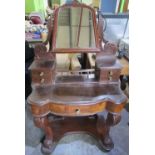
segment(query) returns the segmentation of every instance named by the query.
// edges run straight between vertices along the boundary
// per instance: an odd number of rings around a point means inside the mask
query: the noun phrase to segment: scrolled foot
[[[45,139],[43,143],[44,146],[48,148],[50,148],[52,146],[53,142],[52,140],[47,140]]]
[[[106,135],[102,140],[101,142],[102,144],[103,149],[106,151],[110,151],[114,148],[114,144],[110,136],[108,135]]]
[[[54,150],[56,146],[53,142],[52,140],[47,140],[45,139],[41,147],[41,152],[44,154],[51,154]]]

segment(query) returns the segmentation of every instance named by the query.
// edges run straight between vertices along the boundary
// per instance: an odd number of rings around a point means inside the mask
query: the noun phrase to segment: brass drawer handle
[[[77,109],[75,110],[76,114],[80,114],[80,109]]]
[[[45,81],[45,79],[41,79],[41,83],[44,83]]]
[[[111,81],[112,80],[112,76],[109,76],[109,80]]]
[[[42,72],[41,71],[40,76],[43,76],[44,74],[44,72]]]
[[[112,76],[113,74],[113,72],[111,71],[109,71],[109,75]]]
[[[109,75],[108,78],[111,82],[112,78],[113,72],[111,71],[109,71]]]

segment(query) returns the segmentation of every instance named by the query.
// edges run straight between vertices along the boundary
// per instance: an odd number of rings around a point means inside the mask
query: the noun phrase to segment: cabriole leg
[[[107,116],[106,121],[103,116],[104,115],[98,115],[97,126],[98,132],[99,132],[102,145],[103,149],[107,151],[109,151],[114,148],[114,144],[110,136],[109,131],[110,133],[110,128],[115,125],[119,123],[121,119],[121,115],[120,114],[116,114],[108,113]]]
[[[41,149],[43,153],[49,154],[54,150],[53,139],[53,134],[51,125],[48,120],[47,116],[43,117],[35,117],[34,120],[35,125],[39,128],[43,129],[43,130],[45,134],[45,139],[42,145],[42,148]]]

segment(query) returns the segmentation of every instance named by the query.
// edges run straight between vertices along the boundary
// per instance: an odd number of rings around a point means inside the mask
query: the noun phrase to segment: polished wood
[[[30,106],[31,111],[34,118],[35,125],[40,128],[42,128],[45,134],[45,139],[42,145],[42,152],[49,153],[53,151],[56,143],[62,136],[68,132],[80,132],[80,131],[91,134],[100,140],[101,145],[105,150],[110,151],[114,146],[109,134],[110,128],[115,125],[120,121],[120,113],[127,101],[127,98],[120,88],[120,83],[119,78],[122,67],[116,57],[117,46],[114,44],[105,40],[102,31],[103,22],[100,18],[97,26],[95,13],[94,9],[84,4],[79,3],[78,1],[74,0],[72,3],[64,5],[55,10],[53,17],[49,20],[48,25],[49,34],[46,41],[35,46],[35,57],[34,61],[30,67],[32,80],[32,86],[33,90],[27,100]],[[69,7],[75,7],[88,8],[92,13],[93,19],[94,33],[96,44],[96,49],[80,48],[60,49],[56,48],[56,35],[59,9],[64,9]],[[84,53],[85,57],[83,64],[86,64],[87,58],[86,54],[97,52],[96,56],[94,69],[87,68],[86,65],[79,71],[63,71],[56,70],[56,53],[77,53]],[[108,112],[107,118],[104,119],[103,115],[99,115],[104,111]],[[46,48],[46,44],[50,44],[49,50]],[[48,115],[52,115],[52,120],[51,122]]]
[[[32,64],[29,69],[31,70],[32,85],[35,84],[50,84],[54,81],[55,73],[55,61],[44,61],[40,60],[39,62],[37,61],[39,60],[35,60]],[[38,57],[36,58],[38,59]],[[53,59],[53,56],[52,57]]]
[[[52,114],[58,115],[61,116],[86,116],[98,113],[98,112],[102,112],[102,111],[106,110],[110,112],[118,113],[119,112],[124,108],[125,102],[122,103],[117,105],[113,103],[109,102],[102,102],[100,103],[87,105],[67,105],[54,103],[50,103],[43,105],[39,106],[34,104],[31,105],[31,110],[34,116],[40,116],[38,117],[44,116],[51,113]]]

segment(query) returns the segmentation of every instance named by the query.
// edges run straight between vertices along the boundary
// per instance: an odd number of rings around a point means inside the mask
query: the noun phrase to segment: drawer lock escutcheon
[[[75,110],[76,114],[80,114],[80,109],[77,109]]]

